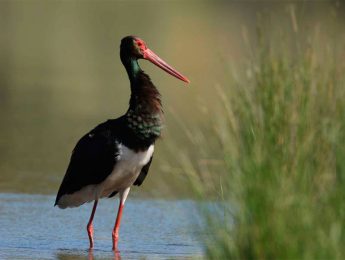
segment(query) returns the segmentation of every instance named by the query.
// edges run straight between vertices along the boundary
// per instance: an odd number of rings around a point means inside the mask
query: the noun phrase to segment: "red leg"
[[[90,245],[90,249],[92,249],[94,245],[93,240],[93,225],[92,223],[97,206],[98,202],[98,200],[95,200],[92,211],[89,221],[87,225],[87,229]]]
[[[123,205],[121,201],[119,204],[119,206],[117,216],[114,228],[112,233],[113,245],[113,250],[116,251],[117,251],[118,245],[119,231],[120,225],[122,214],[122,212],[124,207],[124,203]]]
[[[123,210],[125,202],[126,199],[130,190],[130,187],[129,187],[124,190],[120,191],[120,201],[118,211],[114,228],[112,233],[113,245],[113,250],[116,252],[118,252],[118,247],[119,233],[120,224]]]

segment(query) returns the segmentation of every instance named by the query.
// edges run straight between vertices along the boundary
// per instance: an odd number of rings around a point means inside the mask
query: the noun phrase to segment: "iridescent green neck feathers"
[[[163,127],[161,115],[159,114],[142,113],[142,111],[140,111],[140,107],[135,108],[137,109],[129,109],[126,114],[127,125],[140,139],[157,138],[160,136],[162,127]]]

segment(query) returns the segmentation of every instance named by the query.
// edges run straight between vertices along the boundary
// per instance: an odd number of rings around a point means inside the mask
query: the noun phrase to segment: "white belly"
[[[117,158],[117,162],[112,172],[100,185],[102,186],[101,197],[109,196],[113,191],[120,191],[125,189],[133,184],[137,178],[141,171],[142,167],[148,163],[154,151],[154,145],[152,145],[145,151],[136,153],[132,150],[121,144],[120,143],[119,147],[119,154]]]
[[[104,181],[99,184],[91,185],[84,187],[80,190],[72,194],[67,194],[62,196],[58,203],[59,208],[73,207],[77,207],[83,204],[100,198],[109,196],[112,192],[116,191],[120,192],[131,186],[134,183],[141,171],[142,167],[148,163],[154,151],[154,145],[152,145],[145,151],[137,153],[120,143],[118,146],[119,153],[116,159],[117,161],[114,167],[112,172]]]

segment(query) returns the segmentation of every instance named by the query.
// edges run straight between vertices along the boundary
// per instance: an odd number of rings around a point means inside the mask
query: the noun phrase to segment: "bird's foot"
[[[116,250],[118,251],[114,251],[114,260],[121,260],[121,258],[120,251]]]
[[[112,237],[113,242],[113,246],[112,250],[115,252],[119,252],[118,247],[118,243],[119,237],[118,232],[114,231],[113,230]]]

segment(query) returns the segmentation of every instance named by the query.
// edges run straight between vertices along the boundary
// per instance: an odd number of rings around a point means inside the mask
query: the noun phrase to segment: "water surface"
[[[118,199],[105,199],[100,201],[94,220],[95,238],[95,247],[91,256],[88,252],[88,240],[86,230],[86,226],[93,204],[86,204],[78,208],[62,210],[53,207],[54,197],[45,195],[7,194],[2,193],[0,197],[0,259],[117,259],[111,249],[112,245],[111,234],[115,219]],[[202,249],[197,239],[198,232],[195,226],[198,216],[196,204],[192,201],[140,200],[129,198],[126,203],[120,231],[119,254],[122,259],[187,259],[202,256]]]

